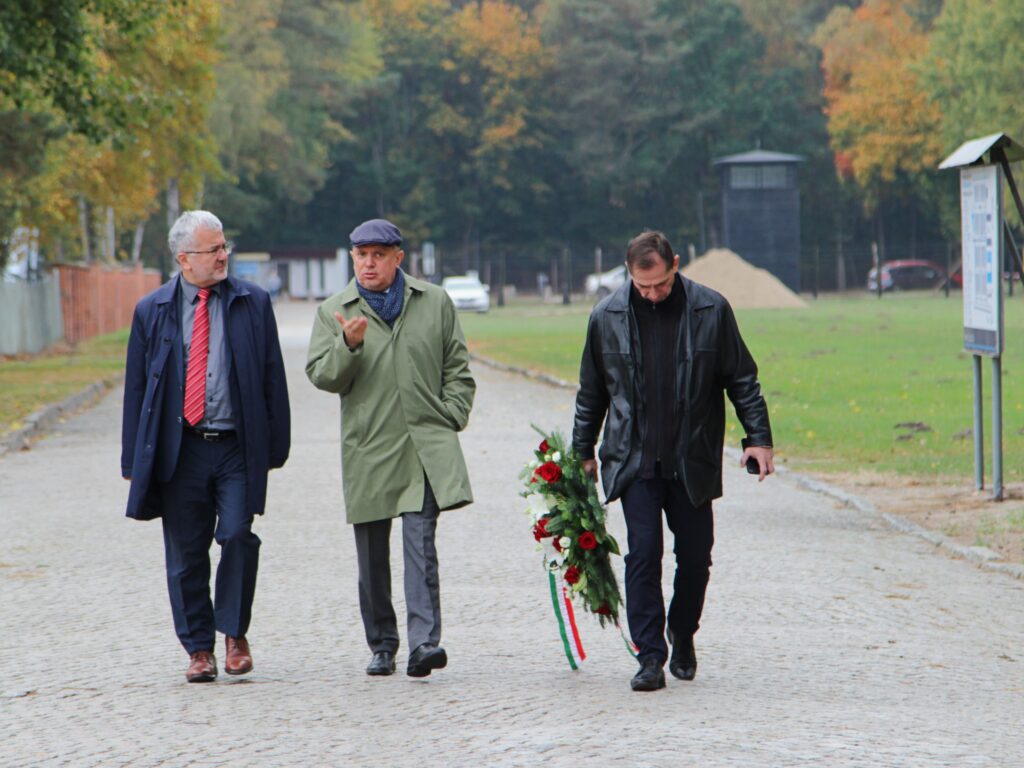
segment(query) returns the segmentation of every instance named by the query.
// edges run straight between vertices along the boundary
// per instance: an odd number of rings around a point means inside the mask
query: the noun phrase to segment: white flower
[[[552,461],[552,453],[548,453],[544,455],[544,462],[548,462]]]
[[[527,511],[530,515],[533,522],[537,522],[541,518],[550,513],[550,508],[546,499],[542,494],[534,493],[526,496]]]
[[[543,553],[545,563],[549,569],[554,570],[561,566],[564,561],[564,554],[557,551],[554,546],[554,537],[545,537],[540,542]]]
[[[559,545],[563,551],[568,550],[572,543],[570,538],[564,536],[559,539]]]
[[[557,463],[562,459],[560,452],[556,451],[551,455],[551,460]]]

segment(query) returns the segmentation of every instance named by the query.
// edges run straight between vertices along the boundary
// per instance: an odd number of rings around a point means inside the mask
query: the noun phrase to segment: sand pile
[[[755,267],[729,249],[712,249],[685,267],[682,272],[686,277],[722,293],[734,308],[799,308],[807,306],[806,302],[765,269]]]

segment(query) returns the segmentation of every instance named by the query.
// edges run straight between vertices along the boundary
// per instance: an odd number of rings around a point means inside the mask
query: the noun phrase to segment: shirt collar
[[[198,297],[199,287],[189,282],[179,273],[179,282],[185,299],[188,304],[195,304]],[[221,283],[216,283],[209,287],[211,294],[219,296]]]

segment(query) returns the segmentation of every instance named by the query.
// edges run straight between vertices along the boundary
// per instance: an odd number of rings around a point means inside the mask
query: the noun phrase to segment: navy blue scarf
[[[395,280],[386,291],[374,291],[364,288],[356,279],[356,284],[358,292],[378,316],[391,327],[400,314],[403,304],[405,280],[403,271],[399,268],[396,272]]]

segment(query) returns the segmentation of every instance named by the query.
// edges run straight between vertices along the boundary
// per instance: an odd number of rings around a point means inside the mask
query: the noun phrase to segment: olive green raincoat
[[[359,294],[354,280],[342,291],[319,306],[311,337],[306,372],[314,387],[341,395],[342,470],[347,522],[361,523],[396,517],[404,512],[422,509],[425,472],[441,510],[460,507],[472,502],[472,492],[457,433],[466,426],[476,389],[469,367],[469,354],[453,303],[441,288],[406,275],[403,310],[391,329],[381,320]],[[369,321],[363,344],[352,351],[347,347],[335,311],[348,319],[362,314]]]

